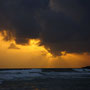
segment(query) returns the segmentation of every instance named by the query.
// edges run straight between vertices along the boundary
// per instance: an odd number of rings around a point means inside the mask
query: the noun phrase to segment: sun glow
[[[4,37],[0,32],[0,63],[1,61],[0,66],[0,68],[39,68],[50,67],[49,63],[50,61],[51,56],[52,58],[52,54],[47,51],[49,50],[46,50],[44,46],[40,46],[39,43],[40,45],[40,40],[38,39],[31,39],[29,40],[29,44],[24,46],[25,45],[20,45],[16,44],[15,40],[13,39],[12,39],[9,41],[4,41]],[[2,34],[7,35],[5,31],[4,32],[4,33]]]
[[[73,54],[72,52],[72,54],[65,52],[67,51],[62,51],[61,54],[63,55],[55,57],[44,47],[44,45],[41,46],[40,43],[41,42],[40,39],[31,39],[29,40],[29,44],[27,45],[20,45],[16,44],[15,40],[14,39],[13,37],[11,40],[7,41],[4,40],[4,37],[8,35],[7,34],[5,30],[2,35],[0,32],[0,68],[69,68],[73,67],[73,68],[77,67],[78,68],[88,65],[90,65],[90,55],[86,53],[82,54]]]

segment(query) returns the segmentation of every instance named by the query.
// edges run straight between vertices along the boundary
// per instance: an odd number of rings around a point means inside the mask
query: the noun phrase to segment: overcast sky
[[[14,40],[17,45],[21,45],[24,46],[28,45],[30,39],[40,39],[39,46],[44,46],[45,49],[54,56],[62,56],[62,51],[65,51],[70,54],[79,54],[88,53],[89,56],[90,50],[90,17],[89,19],[90,13],[90,4],[89,6],[90,0],[0,0],[0,31],[6,30],[7,31],[7,35],[4,35],[3,33],[4,41],[10,41],[14,36]],[[12,43],[11,42],[8,49],[12,49],[11,48],[20,50],[19,49],[19,48]],[[86,59],[89,60],[89,59],[90,58]]]

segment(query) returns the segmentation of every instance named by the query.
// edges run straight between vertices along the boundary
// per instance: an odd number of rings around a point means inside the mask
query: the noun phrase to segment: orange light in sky
[[[12,39],[11,41],[4,41],[3,38],[4,38],[0,32],[0,68],[76,68],[76,67],[78,68],[83,67],[89,65],[90,65],[90,55],[86,53],[82,54],[72,54],[66,53],[66,51],[61,52],[62,54],[62,56],[60,56],[54,57],[51,53],[46,50],[44,46],[39,46],[40,40],[38,39],[30,39],[29,41],[29,45],[25,46],[16,44],[15,40]],[[7,35],[5,31],[4,30],[4,35]]]

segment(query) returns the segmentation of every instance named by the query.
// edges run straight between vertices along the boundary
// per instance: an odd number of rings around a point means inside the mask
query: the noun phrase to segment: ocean
[[[88,69],[0,69],[0,90],[90,90],[90,70]]]

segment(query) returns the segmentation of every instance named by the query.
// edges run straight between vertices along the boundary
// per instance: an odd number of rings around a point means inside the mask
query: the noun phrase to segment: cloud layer
[[[6,29],[8,32],[12,32],[13,34],[16,38],[15,40],[17,44],[27,44],[29,39],[32,38],[34,39],[39,38],[41,39],[41,44],[39,45],[44,45],[47,49],[50,48],[49,51],[55,55],[60,55],[60,53],[58,52],[65,51],[66,51],[70,53],[77,53],[90,52],[90,23],[89,25],[90,19],[89,20],[90,13],[89,11],[90,7],[89,5],[90,1],[88,0],[48,0],[14,0],[16,1],[8,0],[0,0],[0,30]],[[7,38],[6,40],[8,40]]]

